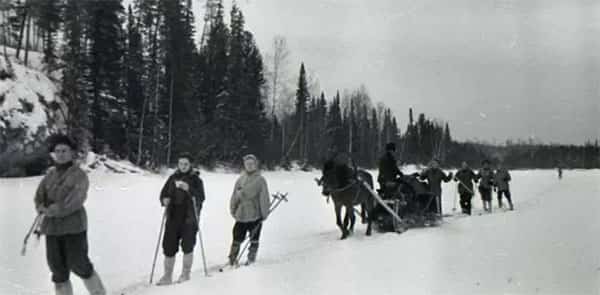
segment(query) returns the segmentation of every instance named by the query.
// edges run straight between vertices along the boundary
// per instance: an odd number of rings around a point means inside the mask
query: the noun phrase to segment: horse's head
[[[326,162],[322,170],[322,176],[320,182],[322,189],[322,195],[329,195],[333,191],[339,187],[339,181],[337,175],[336,166],[334,162]]]

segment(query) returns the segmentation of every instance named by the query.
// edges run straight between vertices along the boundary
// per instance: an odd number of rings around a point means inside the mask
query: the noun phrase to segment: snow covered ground
[[[214,273],[208,278],[204,277],[198,247],[192,280],[183,284],[165,287],[146,287],[161,217],[158,194],[166,176],[142,174],[123,175],[95,171],[90,174],[92,185],[88,201],[90,256],[111,294],[153,295],[158,294],[496,294],[600,294],[600,170],[586,171],[567,171],[560,182],[555,171],[513,171],[512,188],[516,210],[466,218],[448,218],[441,227],[410,230],[402,234],[375,234],[371,237],[364,236],[364,225],[358,225],[356,233],[344,242],[338,240],[340,234],[335,225],[332,204],[326,204],[313,180],[317,173],[295,172],[265,172],[272,191],[290,192],[289,202],[282,205],[267,222],[264,229],[258,261],[255,265],[224,273]],[[32,201],[33,194],[40,177],[0,180],[0,294],[53,294],[45,259],[43,240],[36,248],[32,239],[26,257],[19,256],[22,239],[34,216]],[[208,195],[201,220],[209,267],[226,261],[233,221],[228,213],[228,200],[236,175],[223,173],[202,173]],[[444,211],[451,212],[456,189],[454,184],[445,184],[444,189]],[[76,294],[85,294],[80,279],[73,277]],[[477,198],[474,204],[477,212],[481,212],[481,202]],[[158,275],[162,274],[162,257],[157,266]],[[180,255],[175,274],[180,272]]]

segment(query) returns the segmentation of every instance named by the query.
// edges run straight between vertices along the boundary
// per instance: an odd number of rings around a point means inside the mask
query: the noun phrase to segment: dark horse
[[[351,169],[334,165],[326,165],[323,170],[322,178],[319,182],[323,187],[323,195],[330,195],[334,203],[336,218],[336,222],[342,233],[341,239],[345,239],[353,231],[356,218],[354,214],[354,206],[361,205],[363,211],[363,216],[367,221],[367,226],[366,235],[371,236],[372,228],[371,212],[375,206],[374,199],[368,190],[363,186],[362,181],[365,181],[372,189],[373,185],[373,179],[370,173],[363,170],[359,170],[351,175],[348,175],[348,179],[343,179],[346,177],[340,177],[339,169]],[[343,223],[341,219],[341,210],[344,206],[346,212]],[[365,209],[367,214],[364,214]]]

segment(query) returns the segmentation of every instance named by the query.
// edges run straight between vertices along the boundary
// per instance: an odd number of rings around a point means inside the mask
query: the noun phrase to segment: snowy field
[[[476,216],[468,218],[449,217],[441,227],[410,230],[402,234],[377,234],[367,238],[364,234],[365,226],[359,224],[354,235],[344,241],[338,240],[340,234],[335,225],[332,203],[326,204],[313,180],[317,173],[295,172],[265,172],[272,192],[289,192],[289,203],[285,203],[270,217],[265,226],[257,264],[204,278],[198,246],[192,280],[180,285],[148,288],[143,283],[148,279],[162,211],[158,201],[158,194],[167,176],[157,175],[123,175],[98,172],[91,172],[91,187],[88,201],[90,256],[111,294],[134,294],[143,295],[166,294],[259,294],[263,295],[298,294],[600,294],[600,171],[567,171],[560,182],[555,171],[513,171],[512,189],[516,212],[502,212],[497,210],[491,215],[478,216],[482,205],[477,196],[474,203]],[[0,294],[53,294],[42,238],[38,246],[32,238],[26,257],[19,256],[23,237],[34,217],[33,193],[41,177],[17,179],[0,179]],[[236,175],[221,173],[203,173],[207,196],[202,217],[202,226],[209,267],[226,262],[233,222],[228,212],[228,201]],[[455,184],[444,184],[444,212],[451,213],[456,192]],[[86,294],[80,279],[72,277],[76,294]],[[162,254],[157,265],[157,278],[162,272]],[[178,255],[175,276],[179,276],[181,255]]]

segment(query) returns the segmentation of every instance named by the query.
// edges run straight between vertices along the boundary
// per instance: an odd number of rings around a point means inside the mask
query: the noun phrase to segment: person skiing
[[[396,193],[398,189],[399,183],[403,177],[403,175],[399,168],[398,168],[396,159],[394,156],[395,150],[396,152],[396,147],[394,143],[387,143],[385,149],[385,153],[380,159],[378,165],[379,172],[378,177],[378,182],[383,193],[384,198],[389,198],[393,197]]]
[[[510,190],[509,185],[510,180],[511,182],[511,176],[508,170],[504,168],[500,161],[497,166],[497,169],[494,176],[494,182],[496,186],[497,190],[497,196],[498,200],[499,208],[503,208],[502,197],[504,195],[508,201],[510,210],[515,210],[512,202]]]
[[[439,216],[442,216],[441,199],[442,194],[441,181],[448,182],[452,179],[453,175],[452,173],[446,174],[439,168],[439,163],[437,159],[430,160],[429,168],[426,169],[419,174],[419,178],[423,180],[427,180],[430,189],[433,196],[434,194],[436,211]]]
[[[65,135],[57,134],[49,138],[49,149],[55,165],[50,168],[38,186],[34,200],[36,210],[42,217],[40,232],[46,236],[46,256],[48,265],[52,274],[51,278],[55,287],[55,295],[73,295],[73,289],[69,277],[71,271],[82,278],[85,286],[89,293],[93,295],[102,295],[106,294],[103,284],[88,256],[87,221],[87,216],[84,204],[86,200],[89,186],[89,180],[87,175],[75,161],[76,152],[78,148],[76,142]]]
[[[471,215],[472,204],[471,203],[472,198],[474,195],[473,182],[476,181],[477,177],[474,171],[470,168],[466,162],[462,162],[461,169],[457,171],[454,177],[454,181],[458,181],[458,192],[460,196],[460,205],[463,213],[466,214]]]
[[[183,256],[182,272],[177,282],[183,282],[190,279],[190,274],[193,261],[193,252],[196,242],[196,236],[199,226],[199,219],[202,206],[205,199],[204,187],[198,172],[192,169],[192,158],[189,154],[185,153],[178,156],[178,164],[177,169],[168,179],[162,189],[160,195],[160,202],[163,207],[166,207],[166,222],[162,245],[164,257],[164,273],[157,283],[157,285],[167,285],[172,283],[172,278],[175,261],[175,257],[181,244]]]
[[[266,180],[260,173],[258,160],[255,155],[250,154],[243,157],[243,170],[240,176],[236,181],[230,202],[230,212],[235,220],[235,223],[232,231],[233,237],[229,255],[229,264],[232,266],[238,263],[238,257],[241,245],[248,233],[250,242],[246,264],[255,263],[259,246],[260,235],[262,230],[262,224],[268,216],[270,207],[270,196]]]
[[[557,167],[558,173],[558,178],[559,180],[562,179],[563,172],[562,165],[559,164],[558,169]]]
[[[490,166],[489,160],[483,160],[482,164],[483,166],[477,174],[477,178],[479,182],[479,187],[478,187],[481,197],[483,203],[484,211],[492,213],[492,206],[491,202],[492,196],[492,188],[494,184],[494,173]]]

